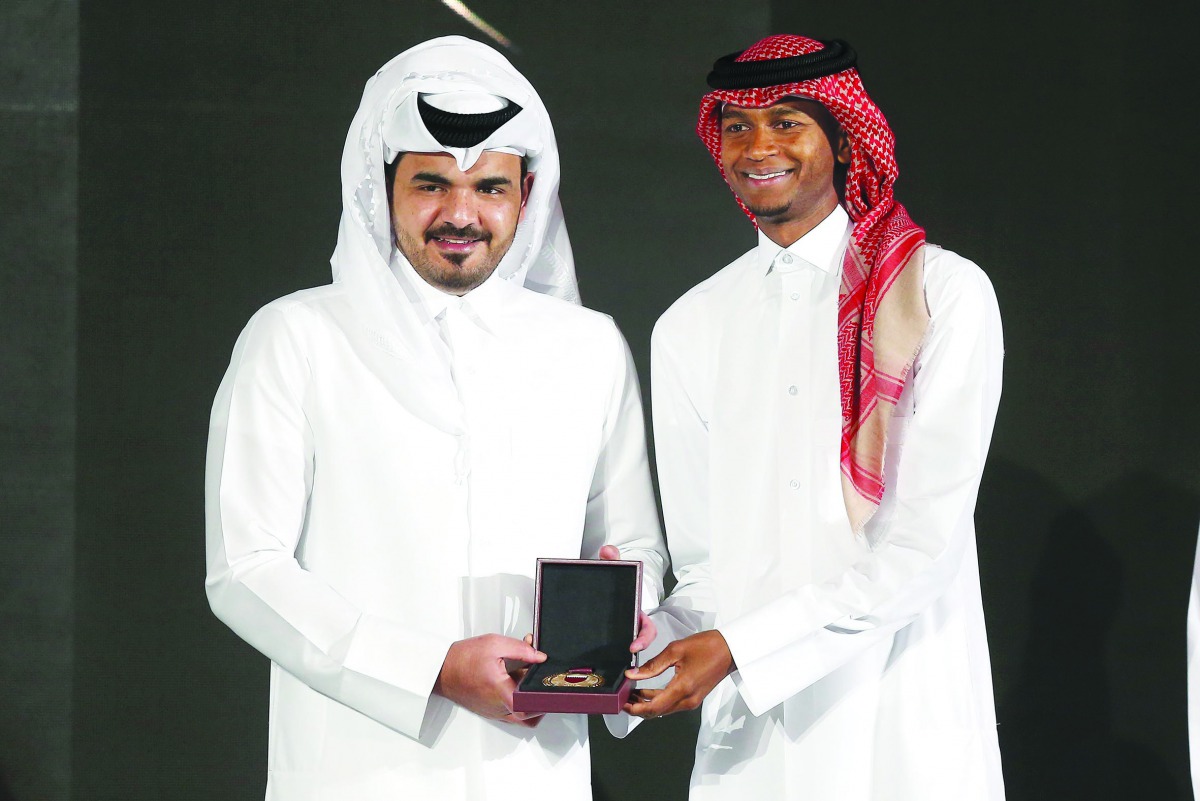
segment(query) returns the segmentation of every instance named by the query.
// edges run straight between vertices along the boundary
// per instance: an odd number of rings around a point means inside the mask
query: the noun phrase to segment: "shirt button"
[[[794,293],[791,293],[790,298],[795,301],[799,299],[800,298],[800,294],[796,292],[792,292]]]
[[[789,483],[789,487],[793,489],[798,489],[801,483],[796,479],[792,479]]]
[[[798,389],[796,385],[790,385],[787,390],[790,395],[794,396],[798,394]]]
[[[790,254],[785,252],[782,256],[783,263],[788,264],[792,264],[793,258]]]

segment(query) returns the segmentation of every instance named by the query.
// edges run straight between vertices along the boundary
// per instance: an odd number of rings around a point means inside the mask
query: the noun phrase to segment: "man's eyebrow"
[[[775,117],[785,116],[791,114],[799,114],[811,117],[813,112],[803,107],[799,107],[786,103],[780,103],[770,107],[770,116]]]
[[[423,171],[414,174],[410,180],[414,183],[419,182],[435,183],[440,185],[447,186],[451,183],[449,179],[442,175],[434,172]]]
[[[488,189],[503,186],[512,186],[512,180],[503,176],[483,177],[474,184],[477,189]]]

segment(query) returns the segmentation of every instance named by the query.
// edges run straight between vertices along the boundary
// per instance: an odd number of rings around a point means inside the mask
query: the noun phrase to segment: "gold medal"
[[[555,687],[593,688],[603,686],[605,682],[604,678],[596,674],[589,668],[576,668],[546,677],[542,680],[543,686]]]

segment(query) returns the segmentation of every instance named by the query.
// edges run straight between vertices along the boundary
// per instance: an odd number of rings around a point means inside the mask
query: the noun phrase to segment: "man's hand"
[[[651,718],[697,708],[712,689],[733,670],[733,658],[724,638],[716,629],[698,633],[672,643],[657,656],[639,668],[627,670],[625,675],[632,680],[642,680],[656,677],[673,666],[676,673],[664,689],[638,691],[639,700],[625,704],[624,712],[644,718]]]
[[[526,642],[496,634],[488,634],[456,642],[450,647],[434,686],[434,692],[482,717],[529,727],[535,726],[542,715],[530,715],[512,711],[513,695],[519,676],[506,671],[505,660],[513,660],[529,664],[543,662],[547,657]]]
[[[643,650],[651,644],[657,636],[656,627],[650,617],[644,612],[639,610],[639,623],[637,635],[631,644],[629,649],[631,653],[637,653]],[[620,550],[614,545],[605,545],[600,548],[599,557],[604,560],[621,560]]]

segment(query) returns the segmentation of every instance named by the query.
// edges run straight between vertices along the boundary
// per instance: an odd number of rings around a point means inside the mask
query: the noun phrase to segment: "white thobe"
[[[423,308],[429,336],[444,344],[467,433],[456,437],[406,412],[375,372],[390,356],[366,365],[346,335],[359,319],[342,284],[303,291],[271,303],[254,316],[239,339],[212,412],[207,480],[208,594],[216,615],[272,660],[268,799],[280,801],[361,801],[405,798],[478,799],[522,797],[591,799],[586,718],[551,714],[532,730],[481,718],[430,693],[451,642],[487,632],[519,638],[531,631],[535,558],[593,556],[608,542],[645,564],[643,597],[657,604],[664,558],[649,478],[637,381],[626,344],[609,317],[492,278],[460,300],[429,291],[442,308]]]
[[[924,289],[932,324],[887,432],[884,502],[860,536],[853,534],[844,505],[839,461],[841,424],[836,332],[840,268],[851,225],[841,208],[786,250],[760,234],[757,247],[683,296],[658,322],[652,341],[653,412],[658,467],[668,540],[679,584],[656,617],[665,642],[697,630],[717,628],[729,644],[738,670],[714,689],[704,704],[691,791],[692,800],[749,798],[847,801],[1001,801],[1003,790],[974,538],[973,510],[1000,394],[1002,349],[1000,320],[992,287],[977,265],[932,245],[925,249]]]

